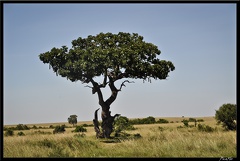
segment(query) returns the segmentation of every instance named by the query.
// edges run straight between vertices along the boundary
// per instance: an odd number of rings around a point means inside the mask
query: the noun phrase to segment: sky
[[[89,35],[110,32],[116,34],[120,32],[137,33],[144,37],[144,41],[154,43],[162,53],[157,57],[161,60],[171,61],[176,69],[170,73],[166,80],[154,80],[150,83],[134,79],[134,83],[126,83],[126,87],[123,87],[116,100],[111,106],[110,110],[112,115],[117,113],[128,118],[145,118],[149,116],[158,117],[197,117],[214,116],[219,107],[226,103],[236,104],[236,3],[230,3],[191,3],[132,3],[88,3],[62,3],[40,3],[4,3],[3,8],[3,121],[3,125],[20,124],[48,123],[67,122],[68,117],[75,113],[78,117],[78,121],[91,121],[94,116],[94,111],[99,108],[97,94],[93,95],[91,89],[84,86],[92,84],[83,84],[79,81],[73,82],[55,74],[49,66],[40,61],[39,54],[49,51],[54,47],[59,48],[64,45],[71,48],[71,41],[80,37],[85,38]],[[102,91],[105,99],[111,95],[108,87]],[[117,85],[122,84],[121,79]]]

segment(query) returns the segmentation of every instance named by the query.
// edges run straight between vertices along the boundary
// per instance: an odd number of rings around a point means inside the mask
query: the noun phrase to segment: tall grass
[[[4,137],[3,148],[3,158],[12,157],[161,157],[218,157],[216,158],[225,157],[236,157],[236,131],[223,131],[220,126],[210,123],[216,130],[212,132],[203,132],[198,130],[197,127],[187,128],[188,127],[178,128],[180,123],[171,123],[167,124],[136,125],[134,126],[138,129],[133,131],[128,131],[128,133],[139,133],[143,137],[136,139],[121,140],[121,142],[104,142],[104,140],[95,138],[93,127],[87,127],[86,136],[70,132],[73,130],[68,128],[64,134],[47,134],[36,133],[37,130],[28,130],[25,136],[15,136]],[[49,131],[49,129],[42,129],[44,130]]]

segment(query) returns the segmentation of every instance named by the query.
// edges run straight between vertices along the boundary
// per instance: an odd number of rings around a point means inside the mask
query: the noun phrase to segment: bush
[[[16,130],[29,130],[29,127],[27,125],[19,124],[18,124],[15,129]]]
[[[185,119],[182,120],[182,121],[184,125],[184,126],[188,127],[189,125],[188,126],[189,121]]]
[[[194,118],[189,118],[189,122],[195,122],[197,120]]]
[[[135,129],[130,122],[128,118],[124,116],[121,116],[117,118],[114,122],[114,129],[116,132],[120,132],[126,130],[133,130]]]
[[[37,129],[37,128],[34,124],[32,128],[33,129]]]
[[[63,133],[65,130],[65,125],[61,125],[60,127],[58,124],[58,127],[57,125],[53,131],[53,134],[58,133]]]
[[[207,125],[202,124],[198,124],[198,130],[200,131],[209,132],[213,132],[214,130],[215,129]]]
[[[204,120],[202,119],[198,119],[197,122],[204,122]]]
[[[165,119],[160,119],[155,123],[169,123],[169,121]]]
[[[25,134],[21,131],[20,133],[19,131],[17,135],[20,136],[25,136]]]
[[[224,104],[218,109],[220,110],[216,110],[215,119],[216,119],[218,123],[222,123],[222,126],[227,130],[236,130],[236,122],[235,122],[237,118],[237,108],[236,104],[232,104],[228,103],[229,104]]]
[[[7,129],[4,135],[7,136],[13,136],[14,134],[13,130],[9,129]]]
[[[74,132],[87,132],[87,129],[82,126],[76,126],[75,130],[71,131]]]
[[[150,116],[148,117],[144,119],[143,118],[144,124],[152,124],[156,123],[156,121],[154,117]]]

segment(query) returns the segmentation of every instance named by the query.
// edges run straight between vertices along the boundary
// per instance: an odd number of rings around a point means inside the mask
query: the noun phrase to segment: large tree
[[[237,118],[237,106],[236,104],[226,103],[227,104],[223,104],[217,111],[216,109],[215,118],[216,119],[218,123],[222,123],[222,126],[227,130],[236,130],[237,126],[236,122]]]
[[[118,93],[127,82],[130,83],[129,79],[140,79],[151,82],[151,79],[166,79],[169,72],[174,70],[175,68],[171,61],[161,60],[156,57],[161,53],[156,45],[143,41],[143,36],[141,36],[136,33],[129,33],[119,32],[118,34],[106,33],[100,33],[95,36],[90,35],[86,38],[79,37],[78,39],[72,41],[72,48],[68,50],[68,47],[64,46],[60,48],[53,48],[49,51],[39,55],[40,60],[44,63],[48,63],[50,68],[58,75],[65,77],[73,82],[80,81],[83,83],[91,84],[86,86],[92,88],[92,94],[97,94],[98,96],[99,104],[102,110],[101,116],[102,120],[102,131],[99,129],[97,115],[98,108],[95,112],[95,119],[93,120],[97,137],[102,137],[109,138],[113,130],[113,123],[114,119],[118,114],[111,116],[110,105],[114,102],[117,97]],[[101,89],[107,87],[108,84],[112,94],[106,99],[103,98]],[[115,82],[121,80],[122,80],[121,84],[119,88],[115,87]],[[102,78],[102,83],[96,82],[97,77]]]

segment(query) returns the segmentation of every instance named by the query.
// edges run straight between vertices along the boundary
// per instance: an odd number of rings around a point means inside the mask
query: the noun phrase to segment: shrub
[[[188,127],[189,125],[188,126],[189,121],[185,119],[182,120],[182,121],[184,125],[184,126]]]
[[[189,122],[195,122],[197,120],[194,118],[189,118]]]
[[[198,130],[200,131],[209,132],[213,132],[215,129],[207,125],[203,124],[198,124]]]
[[[88,127],[90,125],[86,124],[81,125],[84,127]]]
[[[57,125],[53,131],[53,134],[58,133],[63,133],[65,130],[65,125],[61,125],[60,127],[58,124],[58,127]]]
[[[156,123],[156,121],[154,117],[150,116],[148,117],[143,119],[143,124],[152,124]]]
[[[29,127],[27,125],[19,124],[18,124],[15,129],[18,130],[29,130]]]
[[[6,131],[8,129],[5,125],[3,128],[3,131]]]
[[[19,131],[17,135],[20,136],[25,136],[25,134],[21,131],[20,133]]]
[[[197,122],[204,122],[204,120],[202,119],[198,119]]]
[[[4,135],[7,136],[13,136],[14,134],[13,130],[9,129],[6,130]]]
[[[165,119],[160,119],[156,122],[159,123],[169,123],[169,121]]]
[[[117,118],[114,122],[114,129],[117,133],[118,132],[126,130],[133,130],[135,129],[130,122],[128,118],[124,116],[121,116]]]
[[[37,128],[34,124],[32,128],[33,129],[37,129]]]
[[[71,131],[74,132],[87,132],[87,129],[82,126],[76,126],[75,130]]]

